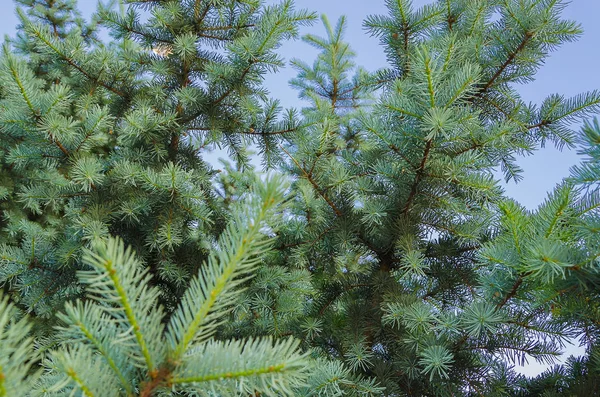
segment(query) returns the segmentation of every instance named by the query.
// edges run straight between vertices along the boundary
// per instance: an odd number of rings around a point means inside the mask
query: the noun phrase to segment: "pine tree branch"
[[[69,157],[70,155],[69,151],[61,144],[61,142],[56,139],[57,138],[52,137],[51,141],[55,143],[58,148],[62,151],[65,156]]]
[[[180,132],[175,130],[171,135],[171,138],[169,146],[169,156],[171,161],[175,162],[178,150],[180,139]],[[189,73],[190,73],[189,66],[187,61],[183,61],[181,76],[181,86],[184,88],[188,86],[190,82]],[[184,112],[183,105],[179,102],[176,106],[177,119],[181,119]]]
[[[212,104],[212,106],[216,106],[220,104],[230,95],[235,91],[235,85],[231,85],[228,89],[219,96]],[[192,121],[207,111],[204,107],[197,112],[183,119],[182,121],[183,125]],[[255,62],[252,60],[250,60],[246,68],[242,72],[240,78],[239,76],[239,81],[243,81],[243,80],[250,71],[252,66]]]
[[[503,344],[501,345],[494,345],[490,346],[484,345],[480,345],[468,346],[468,350],[484,350],[493,351],[501,349],[508,350],[514,350],[512,351],[523,353],[534,356],[537,354],[534,349],[529,348],[520,346],[511,346],[507,344]],[[544,353],[547,354],[554,354],[552,353]]]
[[[202,33],[197,33],[198,37],[202,37],[203,38],[216,40],[225,41],[233,41],[233,39],[229,37],[219,36],[210,34]]]
[[[171,381],[172,384],[190,383],[195,383],[206,382],[225,379],[232,379],[243,378],[256,375],[277,373],[278,372],[282,372],[285,368],[285,364],[280,364],[278,365],[272,365],[268,367],[252,369],[234,372],[227,372],[211,374],[206,376],[200,376],[180,378],[173,378]]]
[[[261,45],[257,48],[256,53],[261,54],[267,44],[274,34],[275,34],[279,24],[275,23],[266,36]],[[239,81],[243,81],[249,72],[254,64],[259,63],[253,59],[249,59],[247,67],[243,71],[239,78]],[[234,91],[234,84],[229,89],[224,92],[219,98],[217,98],[213,105],[218,105]],[[195,119],[195,118],[202,113],[198,113],[198,114],[191,118],[191,120]]]
[[[485,143],[473,143],[473,144],[456,152],[451,152],[451,155],[454,157],[458,156],[462,154],[472,150],[479,149],[483,148],[484,144]]]
[[[172,40],[162,39],[158,37],[151,35],[150,33],[135,29],[132,26],[120,23],[118,20],[111,20],[110,22],[116,25],[122,29],[132,34],[139,36],[152,42],[157,42],[172,45],[174,44]]]
[[[516,119],[498,104],[492,100],[492,99],[487,96],[477,96],[481,99],[485,101],[498,111],[503,115],[504,115],[506,119],[511,121],[523,128],[527,129],[527,126],[521,121],[517,119]]]
[[[511,52],[506,60],[482,88],[476,95],[480,97],[488,91],[495,82],[502,74],[515,59],[519,54],[526,46],[529,42],[534,36],[532,32],[526,32],[524,38],[516,49],[512,52]]]
[[[531,125],[526,128],[530,129],[539,128],[550,125],[575,114],[582,111],[582,110],[587,109],[593,108],[599,104],[600,100],[595,100],[584,103],[579,106],[575,107],[564,113],[556,117],[551,120],[542,120],[538,123]]]
[[[229,386],[218,395],[239,395],[239,391],[244,389],[249,390],[270,391],[269,395],[290,395],[288,387],[298,381],[304,381],[307,367],[306,353],[300,353],[298,349],[299,341],[293,338],[275,340],[271,337],[254,339],[221,341],[209,341],[188,356],[180,366],[173,371],[172,376],[168,379],[167,386],[182,385],[193,385],[197,389],[208,390],[212,389],[211,384],[215,385],[217,390],[220,386]],[[227,389],[237,390],[238,393],[227,393]],[[277,392],[287,390],[288,392],[281,394]],[[208,362],[205,358],[212,358]],[[243,384],[244,388],[239,387]]]
[[[201,0],[196,0],[194,4],[194,15],[197,24],[201,24],[206,16],[208,12],[210,9],[210,3],[206,4],[202,13],[200,13],[201,4],[205,1]]]
[[[129,383],[123,374],[115,361],[106,350],[100,340],[95,336],[91,330],[87,328],[83,322],[79,321],[76,324],[81,332],[87,339],[98,351],[104,358],[110,367],[115,373],[119,379],[128,396],[133,396],[133,392]]]
[[[93,291],[98,296],[113,295],[109,298],[114,302],[117,302],[122,313],[139,348],[143,359],[149,372],[152,373],[156,367],[148,342],[143,332],[140,320],[142,316],[135,312],[137,300],[130,298],[130,293],[135,293],[127,281],[131,282],[139,278],[147,283],[148,277],[141,271],[136,269],[135,258],[129,249],[125,250],[123,242],[117,239],[110,239],[106,245],[99,253],[89,251],[86,262],[95,268],[96,272],[80,273],[87,284],[95,282],[101,284]],[[140,291],[150,293],[149,289],[141,289]],[[99,276],[102,282],[97,281]],[[89,292],[91,287],[87,286]],[[117,264],[116,261],[123,261]]]
[[[323,192],[321,190],[319,186],[309,173],[305,170],[291,154],[281,145],[280,147],[288,156],[294,162],[297,167],[304,175],[314,188],[317,193],[322,197],[333,210],[336,216],[340,217],[343,215],[342,213],[328,196]]]
[[[433,141],[431,139],[426,142],[425,150],[418,169],[417,169],[415,178],[413,183],[411,186],[410,192],[405,206],[401,212],[403,214],[407,214],[409,211],[414,201],[417,191],[419,185],[422,179],[424,172],[425,166],[429,156]]]
[[[552,121],[547,120],[543,120],[535,124],[529,125],[528,124],[527,129],[532,129],[541,128],[548,125],[552,123]]]
[[[401,14],[402,22],[403,47],[404,62],[403,69],[403,73],[406,75],[410,70],[409,44],[411,29],[411,27],[407,19],[407,16],[404,9],[400,4],[400,2],[398,2],[399,7],[398,8]],[[392,35],[393,38],[397,37],[397,32]]]
[[[94,124],[86,133],[84,138],[75,149],[74,152],[77,153],[83,146],[88,139],[93,135],[96,128],[100,123],[102,120],[102,118],[98,118]],[[112,130],[111,128],[111,132],[112,134]]]
[[[433,79],[431,67],[430,62],[431,64],[431,59],[428,52],[427,54],[426,52],[425,67],[425,72],[427,79],[427,86],[430,99],[430,103],[429,104],[431,108],[435,108],[436,106],[435,93],[433,85]]]
[[[369,82],[369,81],[362,83],[357,84],[352,86],[352,87],[346,89],[339,92],[339,96],[342,97],[345,95],[354,91],[365,87],[374,86],[387,83],[389,82],[396,81],[396,78],[390,78],[388,79],[380,79],[375,81]]]
[[[32,114],[37,115],[37,111],[34,107],[26,91],[18,73],[16,65],[12,62],[10,62],[11,59],[9,57],[9,63],[12,75],[19,88],[21,94]]]
[[[218,105],[219,104],[231,94],[234,90],[234,86],[232,85],[229,89],[224,92],[220,97],[215,100],[214,105]],[[246,76],[250,71],[252,66],[255,62],[251,59],[248,63],[248,65],[243,71],[239,79],[239,81],[243,81]]]
[[[36,120],[40,119],[39,111],[35,109],[31,100],[25,89],[25,87],[20,77],[12,58],[9,58],[9,67],[14,80],[17,85],[22,96],[33,115]],[[62,145],[63,144],[50,133],[50,141],[56,145],[63,153],[65,156],[69,157],[70,155],[69,151]]]
[[[335,77],[332,82],[331,102],[332,111],[335,115],[336,106],[338,98],[338,88],[339,82]]]
[[[522,275],[519,275],[516,280],[511,289],[503,299],[503,300],[496,305],[496,309],[498,310],[505,306],[508,302],[510,300],[517,294],[519,288],[522,284],[524,280],[525,279],[523,278],[532,273],[529,272]]]
[[[167,338],[172,341],[170,356],[175,360],[181,359],[186,353],[191,344],[207,338],[215,332],[221,318],[227,314],[236,295],[235,288],[241,280],[249,278],[251,270],[256,266],[256,257],[271,245],[261,231],[273,208],[282,202],[281,180],[273,178],[261,193],[261,201],[252,201],[248,199],[246,212],[244,218],[230,222],[220,238],[221,250],[214,251],[197,277],[193,278],[176,311],[171,319]]]
[[[99,77],[93,76],[80,66],[71,58],[64,54],[52,43],[44,37],[38,29],[31,29],[34,35],[38,38],[58,55],[62,59],[88,79],[97,84],[103,87],[117,95],[123,98],[127,98],[126,97],[125,93],[100,80]]]
[[[248,131],[235,132],[238,134],[249,135],[258,135],[262,136],[277,135],[282,135],[288,133],[297,131],[297,129],[295,128],[288,128],[286,129],[274,131],[256,131],[252,129]]]
[[[77,373],[75,369],[71,368],[70,368],[66,371],[66,375],[72,379],[78,386],[81,390],[82,394],[87,397],[95,397],[95,395],[92,391],[86,384],[84,380]]]
[[[391,150],[405,161],[411,168],[416,169],[417,169],[417,167],[413,165],[411,161],[403,154],[399,147],[394,144],[386,139],[385,138],[382,134],[378,133],[376,129],[374,128],[367,127],[367,131],[371,132],[384,142]]]
[[[153,371],[150,375],[151,380],[148,382],[142,384],[142,388],[139,394],[139,397],[153,397],[157,388],[165,385],[170,386],[172,373],[170,369],[164,367],[160,369]]]

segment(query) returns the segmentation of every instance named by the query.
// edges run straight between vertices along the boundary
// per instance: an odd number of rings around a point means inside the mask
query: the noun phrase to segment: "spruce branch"
[[[415,177],[413,182],[411,185],[409,194],[405,205],[402,210],[402,214],[407,214],[410,210],[414,200],[420,183],[424,175],[425,168],[433,143],[431,139],[426,142],[423,154],[419,166],[416,171]]]
[[[273,177],[259,192],[261,203],[248,200],[245,208],[240,208],[235,222],[231,222],[219,240],[221,248],[210,257],[206,266],[201,268],[201,273],[193,279],[177,310],[171,319],[167,333],[171,345],[172,357],[175,361],[181,359],[191,344],[203,341],[211,336],[234,301],[234,297],[238,293],[235,288],[250,277],[250,272],[257,264],[260,254],[268,249],[271,244],[261,232],[274,209],[283,202],[283,181]]]
[[[321,190],[319,186],[313,178],[298,162],[283,146],[279,146],[293,162],[304,175],[304,176],[311,184],[314,188],[317,193],[323,198],[332,209],[337,217],[341,217],[343,214],[328,196]]]
[[[110,318],[104,313],[100,307],[88,301],[84,302],[78,301],[74,303],[68,303],[65,307],[65,313],[59,313],[58,317],[68,326],[59,328],[62,332],[61,337],[65,342],[84,341],[91,344],[106,361],[110,368],[118,378],[121,384],[128,396],[134,396],[133,389],[129,382],[128,375],[121,369],[120,364],[123,359],[112,345],[119,338],[118,329],[111,324]]]
[[[496,81],[504,72],[515,60],[518,55],[525,49],[529,42],[534,38],[534,33],[526,31],[521,41],[517,47],[513,51],[509,53],[506,59],[502,64],[490,78],[483,86],[476,95],[481,97],[494,85]]]
[[[162,319],[162,313],[152,307],[158,298],[159,290],[155,287],[148,287],[150,276],[147,269],[142,269],[130,248],[125,249],[123,241],[111,239],[104,243],[100,243],[95,251],[87,251],[84,260],[94,269],[90,271],[81,271],[79,275],[82,281],[88,285],[88,293],[98,301],[112,304],[119,303],[115,308],[108,307],[104,309],[109,313],[131,333],[137,342],[137,348],[130,353],[137,359],[144,363],[150,374],[156,369],[161,347],[150,343],[148,338],[155,334],[160,335],[162,327],[159,325]],[[151,335],[145,335],[146,330]]]
[[[59,57],[89,80],[101,86],[119,96],[123,98],[127,97],[125,93],[103,81],[98,77],[91,74],[81,66],[71,57],[66,54],[60,49],[58,44],[53,42],[54,38],[48,37],[46,35],[43,28],[34,24],[26,18],[22,10],[18,9],[17,11],[28,33],[36,38]]]
[[[275,342],[270,338],[245,341],[213,342],[205,343],[201,349],[196,349],[185,358],[185,363],[173,376],[169,381],[174,385],[185,384],[205,388],[202,384],[218,383],[210,387],[218,389],[229,383],[241,382],[242,388],[249,393],[253,393],[258,389],[263,391],[261,395],[272,396],[278,395],[277,391],[282,392],[286,395],[292,395],[292,387],[298,386],[303,380],[308,369],[305,360],[307,354],[296,353],[300,342],[291,338]],[[205,358],[211,357],[211,365],[200,364]]]
[[[21,317],[16,308],[9,300],[9,296],[0,296],[0,397],[9,397],[19,395],[25,395],[27,388],[28,381],[35,382],[40,374],[39,370],[31,369],[39,358],[38,353],[33,350],[33,339],[30,335],[32,326],[26,317]]]

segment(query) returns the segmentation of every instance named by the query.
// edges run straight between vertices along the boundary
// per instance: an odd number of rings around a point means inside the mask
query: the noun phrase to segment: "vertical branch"
[[[304,175],[311,184],[315,190],[327,203],[333,210],[337,217],[341,217],[343,214],[331,199],[323,192],[322,192],[320,188],[316,182],[312,177],[297,161],[286,149],[281,146],[280,147],[290,158]]]
[[[423,177],[424,173],[424,169],[427,161],[430,154],[430,150],[432,146],[432,141],[431,139],[427,141],[422,159],[416,173],[416,175],[413,183],[405,206],[402,211],[402,214],[407,214],[409,211],[414,201],[416,195],[417,189]]]

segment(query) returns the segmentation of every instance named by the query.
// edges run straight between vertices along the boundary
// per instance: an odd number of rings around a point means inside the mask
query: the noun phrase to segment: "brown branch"
[[[214,104],[216,105],[222,102],[225,98],[231,94],[234,90],[233,86],[232,86],[217,99]],[[249,72],[251,68],[251,67],[254,63],[253,61],[249,61],[249,63],[242,73],[239,79],[240,81],[244,79]]]
[[[456,152],[451,153],[452,156],[458,156],[466,152],[480,148],[483,148],[484,144],[485,143],[473,143],[472,145],[462,149]]]
[[[139,394],[140,397],[150,397],[154,396],[156,389],[169,383],[172,374],[170,369],[162,367],[161,369],[152,371],[149,375],[150,375],[151,380],[141,385],[142,387]]]
[[[400,157],[410,166],[414,169],[416,169],[416,168],[412,163],[402,152],[398,146],[391,142],[389,142],[379,133],[374,129],[372,128],[367,128],[367,132],[368,131],[374,134],[381,140],[395,153]]]
[[[203,12],[201,16],[200,13],[200,6],[202,2],[202,0],[196,0],[195,3],[194,8],[194,12],[195,18],[198,23],[201,23],[204,19],[208,12],[210,8],[210,6],[209,5],[205,7]]]
[[[342,97],[345,95],[358,89],[364,87],[376,85],[377,85],[386,83],[397,80],[394,78],[391,78],[387,79],[380,79],[375,81],[362,83],[357,84],[345,90],[341,91],[338,95]]]
[[[124,98],[127,96],[122,92],[111,86],[106,83],[102,82],[98,77],[95,77],[90,74],[81,67],[72,59],[63,55],[58,52],[59,55],[70,65],[82,74],[87,78],[97,84],[114,93],[119,96]]]
[[[427,141],[422,159],[416,173],[416,175],[413,183],[405,206],[402,211],[402,214],[407,214],[412,206],[414,199],[416,195],[417,189],[422,179],[424,171],[425,166],[429,156],[432,145],[432,141],[431,139]]]
[[[235,133],[250,135],[281,135],[287,133],[297,131],[295,130],[297,129],[293,128],[292,129],[288,129],[273,131],[256,131],[252,129],[248,130],[250,131],[245,131],[237,132]]]
[[[530,274],[531,273],[526,273],[526,274],[518,276],[516,280],[508,294],[506,295],[502,301],[497,304],[496,309],[497,310],[498,310],[505,306],[511,298],[512,299],[517,293],[519,288],[522,284],[524,280],[523,277]]]
[[[515,119],[508,113],[503,109],[496,103],[490,99],[485,97],[480,97],[483,99],[506,117],[506,119],[510,120],[516,123],[529,130],[544,127],[549,125],[554,121],[548,120],[542,120],[535,124],[529,125],[525,125],[520,121]]]
[[[331,100],[332,112],[335,113],[336,105],[338,98],[338,85],[339,83],[337,79],[333,79],[333,84],[331,96]]]
[[[490,79],[486,84],[476,95],[480,97],[491,88],[491,87],[506,69],[515,59],[518,54],[523,50],[528,43],[533,37],[533,33],[527,32],[526,31],[525,36],[519,45],[516,50],[509,54],[507,59]]]
[[[219,105],[222,101],[228,97],[234,90],[233,85],[222,94],[222,95],[213,102],[213,106]],[[182,120],[184,124],[193,120],[206,111],[203,108],[202,110]],[[255,62],[251,60],[248,65],[244,70],[241,75],[239,79],[240,81],[244,79],[249,72],[252,66]]]
[[[508,119],[518,124],[523,124],[517,120],[514,119],[506,110],[501,107],[497,103],[493,101],[489,98],[488,97],[480,96],[480,98],[484,100],[493,107],[497,110]]]
[[[550,120],[543,120],[538,123],[531,125],[527,126],[528,129],[531,129],[540,128],[548,125],[552,123],[551,122]]]
[[[28,269],[32,270],[33,269],[41,270],[47,272],[49,272],[55,274],[59,278],[63,276],[63,274],[59,271],[55,269],[45,267],[39,264],[38,263],[37,258],[34,258],[28,266]]]
[[[172,45],[174,44],[172,40],[162,39],[145,32],[137,30],[130,26],[129,25],[121,24],[116,21],[111,21],[120,27],[128,32],[142,37],[146,39],[150,39],[152,41],[168,44]]]
[[[53,137],[51,140],[55,143],[58,148],[68,157],[70,154],[68,150],[62,145],[60,141],[59,141]]]
[[[290,158],[295,164],[302,172],[306,178],[312,185],[315,190],[327,203],[333,210],[336,216],[340,217],[343,215],[342,213],[328,196],[323,192],[322,192],[320,188],[316,182],[311,176],[284,147],[280,145],[280,147]]]
[[[71,58],[63,57],[66,62],[77,70],[87,78],[97,84],[114,93],[119,96],[125,98],[126,94],[117,89],[101,81],[98,77],[94,77],[74,62]]]
[[[381,271],[387,273],[391,272],[395,267],[396,262],[393,251],[388,249],[384,253],[375,251],[377,257],[379,261]]]
[[[401,151],[399,147],[394,144],[390,142],[391,143],[388,143],[389,148],[400,157],[410,166],[414,169],[416,169],[416,168],[412,163]]]

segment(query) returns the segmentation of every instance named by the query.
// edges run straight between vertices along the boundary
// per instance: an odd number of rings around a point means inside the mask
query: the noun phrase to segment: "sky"
[[[548,58],[538,74],[534,82],[517,88],[526,101],[540,104],[549,94],[558,93],[570,97],[586,91],[600,89],[600,45],[600,24],[598,20],[600,13],[600,0],[573,0],[564,11],[564,17],[578,22],[583,26],[584,34],[577,42],[566,44]],[[376,14],[386,14],[385,0],[296,0],[296,7],[306,9],[327,15],[333,25],[341,15],[346,15],[347,23],[346,40],[357,54],[356,63],[370,71],[386,66],[386,59],[382,48],[377,39],[369,36],[362,27],[362,23],[366,16]],[[550,146],[538,151],[534,155],[519,159],[519,164],[524,170],[524,179],[518,184],[511,182],[505,186],[507,195],[514,198],[529,209],[535,209],[545,198],[548,192],[565,177],[569,175],[569,168],[579,162],[580,158],[575,151],[564,150],[560,152]],[[297,93],[289,87],[288,81],[296,75],[293,69],[287,67],[274,74],[266,77],[265,82],[273,97],[280,99],[284,107],[302,107],[302,103],[297,99]],[[288,60],[297,57],[311,63],[317,53],[315,49],[299,40],[284,44],[279,52]],[[13,0],[0,0],[0,6],[3,11],[0,15],[0,35],[13,35],[17,21]],[[535,375],[547,367],[530,360],[529,365],[519,370],[528,375]],[[80,10],[87,16],[96,9],[96,0],[79,0]],[[302,34],[310,33],[320,35],[326,34],[319,20],[314,26],[301,29]],[[570,345],[565,354],[580,354],[582,350]],[[413,5],[417,7],[430,3],[430,0],[413,0]],[[580,126],[573,126],[578,132]]]

